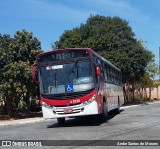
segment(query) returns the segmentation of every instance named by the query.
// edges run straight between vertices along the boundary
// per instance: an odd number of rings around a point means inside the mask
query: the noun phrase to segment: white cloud
[[[130,1],[122,0],[80,0],[82,1],[76,0],[78,1],[72,0],[66,0],[61,1],[55,0],[56,1],[42,0],[17,0],[16,3],[11,1],[11,4],[7,6],[8,8],[2,13],[8,16],[10,15],[10,16],[22,19],[30,19],[49,20],[53,19],[52,20],[60,22],[66,21],[69,22],[79,22],[84,23],[88,17],[92,14],[98,14],[108,16],[119,16],[123,18],[123,19],[137,21],[145,21],[149,19],[149,17],[145,15],[140,15],[140,12],[131,5]]]
[[[48,1],[36,0],[25,0],[25,1],[29,7],[29,12],[30,16],[38,18],[52,19],[56,19],[61,20],[61,19],[68,20],[78,19],[83,20],[91,14],[97,14],[97,12],[93,10],[94,11],[84,11],[81,9],[77,10],[73,8],[75,7],[70,8],[66,5],[56,1],[57,2],[52,1],[50,4]]]
[[[139,10],[134,6],[131,3],[131,1],[123,0],[87,0],[84,2],[85,1],[81,2],[83,1],[80,2],[83,3],[87,5],[88,2],[90,6],[90,10],[95,10],[100,13],[99,14],[107,16],[118,16],[124,18],[122,19],[131,20],[137,22],[146,21],[150,19],[148,15],[144,14],[141,13],[141,10]]]

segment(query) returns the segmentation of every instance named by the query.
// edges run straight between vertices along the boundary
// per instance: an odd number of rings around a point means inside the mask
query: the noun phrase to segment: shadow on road
[[[105,122],[101,122],[98,118],[98,116],[94,115],[92,116],[79,117],[67,119],[64,125],[61,126],[57,123],[51,124],[53,125],[48,125],[47,128],[51,128],[64,127],[70,127],[85,126],[99,126]],[[114,111],[110,111],[106,122],[104,123],[106,123],[117,115]],[[121,110],[120,113],[124,111],[125,110]]]

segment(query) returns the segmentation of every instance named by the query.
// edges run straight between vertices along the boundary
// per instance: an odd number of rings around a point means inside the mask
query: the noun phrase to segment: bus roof
[[[108,64],[113,67],[119,71],[121,71],[121,70],[109,61],[107,60],[103,57],[98,54],[98,53],[91,49],[89,49],[93,51],[92,52],[98,57]]]
[[[41,54],[36,55],[36,59],[37,58],[40,56],[42,56],[42,55],[51,53],[60,51],[71,50],[77,50],[75,49],[82,50],[93,50],[89,48],[62,48],[60,49],[50,50],[50,51],[39,53]]]
[[[57,49],[45,52],[39,53],[41,54],[36,55],[36,59],[40,56],[51,53],[60,51],[71,50],[77,50],[75,49],[82,50],[87,50],[91,52],[101,59],[105,62],[119,71],[121,70],[118,68],[109,61],[105,59],[105,58],[101,56],[96,52],[92,49],[90,48],[63,48],[61,49]]]

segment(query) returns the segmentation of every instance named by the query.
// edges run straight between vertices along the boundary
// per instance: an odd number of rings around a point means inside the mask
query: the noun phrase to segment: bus
[[[66,123],[65,122],[65,118],[70,117],[78,117],[92,115],[98,115],[103,122],[106,121],[107,116],[109,111],[114,110],[118,113],[120,112],[120,107],[124,102],[123,90],[122,83],[122,75],[120,70],[110,62],[101,56],[90,48],[64,48],[38,54],[36,57],[36,60],[32,67],[32,76],[34,81],[39,84],[40,92],[40,97],[42,101],[42,111],[44,119],[52,118],[56,118],[59,125]]]

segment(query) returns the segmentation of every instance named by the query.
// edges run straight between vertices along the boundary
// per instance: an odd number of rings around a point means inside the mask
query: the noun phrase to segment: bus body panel
[[[52,100],[54,99],[48,99],[41,96],[41,100],[47,104],[49,105],[56,106],[61,106],[72,105],[80,103],[82,103],[88,100],[97,93],[96,92],[96,91],[95,88],[92,92],[87,95],[77,98],[70,99],[66,100],[68,99],[63,100],[65,99],[54,100],[56,99]]]
[[[99,79],[99,80],[96,77],[96,72],[93,72],[93,77],[99,81],[96,81],[95,82],[95,87],[92,92],[88,93],[88,94],[83,96],[83,95],[77,98],[72,98],[72,95],[70,99],[55,99],[52,97],[51,99],[42,95],[41,94],[41,99],[44,103],[42,106],[43,117],[46,118],[55,118],[72,117],[90,115],[100,114],[103,113],[103,104],[105,101],[108,111],[118,108],[118,100],[120,104],[120,107],[124,102],[123,90],[122,86],[119,85],[110,81],[106,81],[106,77],[104,80]],[[101,61],[112,68],[116,73],[120,72],[120,69],[119,69],[108,61],[96,53],[96,52],[89,48],[77,48],[78,50],[87,50],[89,53],[89,57],[91,58],[92,68],[93,70],[95,66],[95,63],[94,58],[96,57]],[[46,52],[41,53],[36,56],[37,64],[38,66],[38,58],[45,55],[55,53],[60,51],[75,50],[76,48],[69,48],[65,49],[60,49],[52,51]],[[47,67],[49,66],[49,68],[52,67],[53,63],[52,65],[47,65]],[[91,100],[94,96],[94,100],[92,102]],[[105,70],[107,73],[108,69],[104,68],[107,70]],[[61,61],[61,65],[63,64]],[[57,67],[59,66],[57,63]],[[103,69],[103,73],[105,73],[104,71]],[[108,80],[108,75],[107,78]],[[86,105],[84,104],[87,103]]]
[[[109,104],[108,106],[109,110],[108,108],[109,111],[117,108],[118,106],[118,99],[120,103],[120,106],[123,105],[124,102],[123,89],[121,86],[113,85],[115,84],[106,83],[106,85],[107,99]]]
[[[93,115],[98,114],[98,105],[96,101],[94,101],[88,105],[84,106],[82,104],[71,106],[65,107],[67,106],[63,107],[48,107],[42,106],[43,116],[43,117],[47,119],[50,118],[55,118],[70,117],[82,116],[89,115]]]

